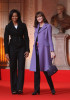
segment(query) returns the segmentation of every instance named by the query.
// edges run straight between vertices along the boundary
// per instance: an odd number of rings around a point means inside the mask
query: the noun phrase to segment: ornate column
[[[67,54],[66,50],[67,52],[66,46],[67,48],[66,43],[67,42],[66,39],[70,36],[67,34],[53,34],[53,36],[55,39],[55,49],[56,57],[54,62],[55,64],[58,68],[58,69],[63,70],[69,70],[70,68],[70,66],[68,64],[67,58]]]
[[[26,63],[25,68],[28,69],[29,69],[30,65],[30,62],[32,54],[33,47],[34,39],[34,22],[35,14],[37,7],[36,9],[37,5],[36,6],[37,2],[36,1],[38,0],[24,0],[24,19],[23,19],[26,24],[28,29],[28,33],[30,41],[29,40],[30,46],[30,52],[29,56],[26,60]]]

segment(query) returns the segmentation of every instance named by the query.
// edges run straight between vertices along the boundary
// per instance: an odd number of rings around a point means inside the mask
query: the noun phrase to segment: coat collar
[[[46,29],[48,25],[49,24],[45,23],[44,24],[40,30],[39,29],[40,26],[40,25],[39,23],[36,29],[37,34],[38,33],[38,29],[39,30],[39,33],[45,29]]]
[[[23,22],[18,22],[18,26],[17,29],[15,28],[13,23],[11,20],[9,24],[7,24],[11,27],[9,28],[14,28],[16,30],[17,30],[21,27],[22,23]]]

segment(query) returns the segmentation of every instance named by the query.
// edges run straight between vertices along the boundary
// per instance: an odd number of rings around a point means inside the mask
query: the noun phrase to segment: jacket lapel
[[[19,30],[22,26],[22,22],[18,22],[18,25],[17,30]]]
[[[45,29],[47,28],[47,24],[42,25],[44,26],[39,30],[39,33]]]
[[[13,23],[12,20],[9,24],[12,29],[14,29],[14,31],[17,31],[21,28],[22,22],[19,22],[18,25],[17,29],[15,28]]]
[[[36,38],[37,38],[39,32],[39,33],[45,29],[46,29],[48,24],[44,24],[43,27],[39,30],[40,25],[38,24],[37,28],[35,29],[35,42],[36,42]],[[39,31],[38,30],[39,30]]]

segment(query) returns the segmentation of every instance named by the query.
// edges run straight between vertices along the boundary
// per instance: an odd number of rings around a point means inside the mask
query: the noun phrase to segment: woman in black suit
[[[5,50],[6,57],[10,62],[10,74],[11,84],[11,88],[12,94],[18,94],[16,93],[20,94],[23,93],[24,76],[25,64],[25,57],[26,59],[29,55],[29,40],[27,28],[25,23],[22,23],[21,18],[20,12],[17,10],[14,9],[10,11],[9,17],[9,21],[8,25],[6,25],[4,36],[4,40]],[[18,76],[17,73],[17,66],[18,68]],[[9,37],[10,35],[11,39],[9,41]]]

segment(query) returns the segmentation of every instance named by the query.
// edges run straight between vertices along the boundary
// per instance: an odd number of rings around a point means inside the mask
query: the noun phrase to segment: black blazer
[[[15,39],[20,39],[18,38],[22,39],[23,38],[25,43],[26,44],[22,43],[25,45],[26,49],[26,51],[30,52],[28,51],[30,51],[29,48],[29,40],[27,28],[25,23],[19,22],[18,25],[17,29],[15,28],[13,22],[11,21],[7,26],[6,24],[4,35],[4,41],[5,53],[9,53],[9,45],[10,43],[9,38],[10,35],[11,39],[11,40],[16,40],[17,41],[16,43],[17,45],[19,40],[17,40]],[[14,45],[13,41],[11,44]],[[24,38],[22,37],[24,36]]]

